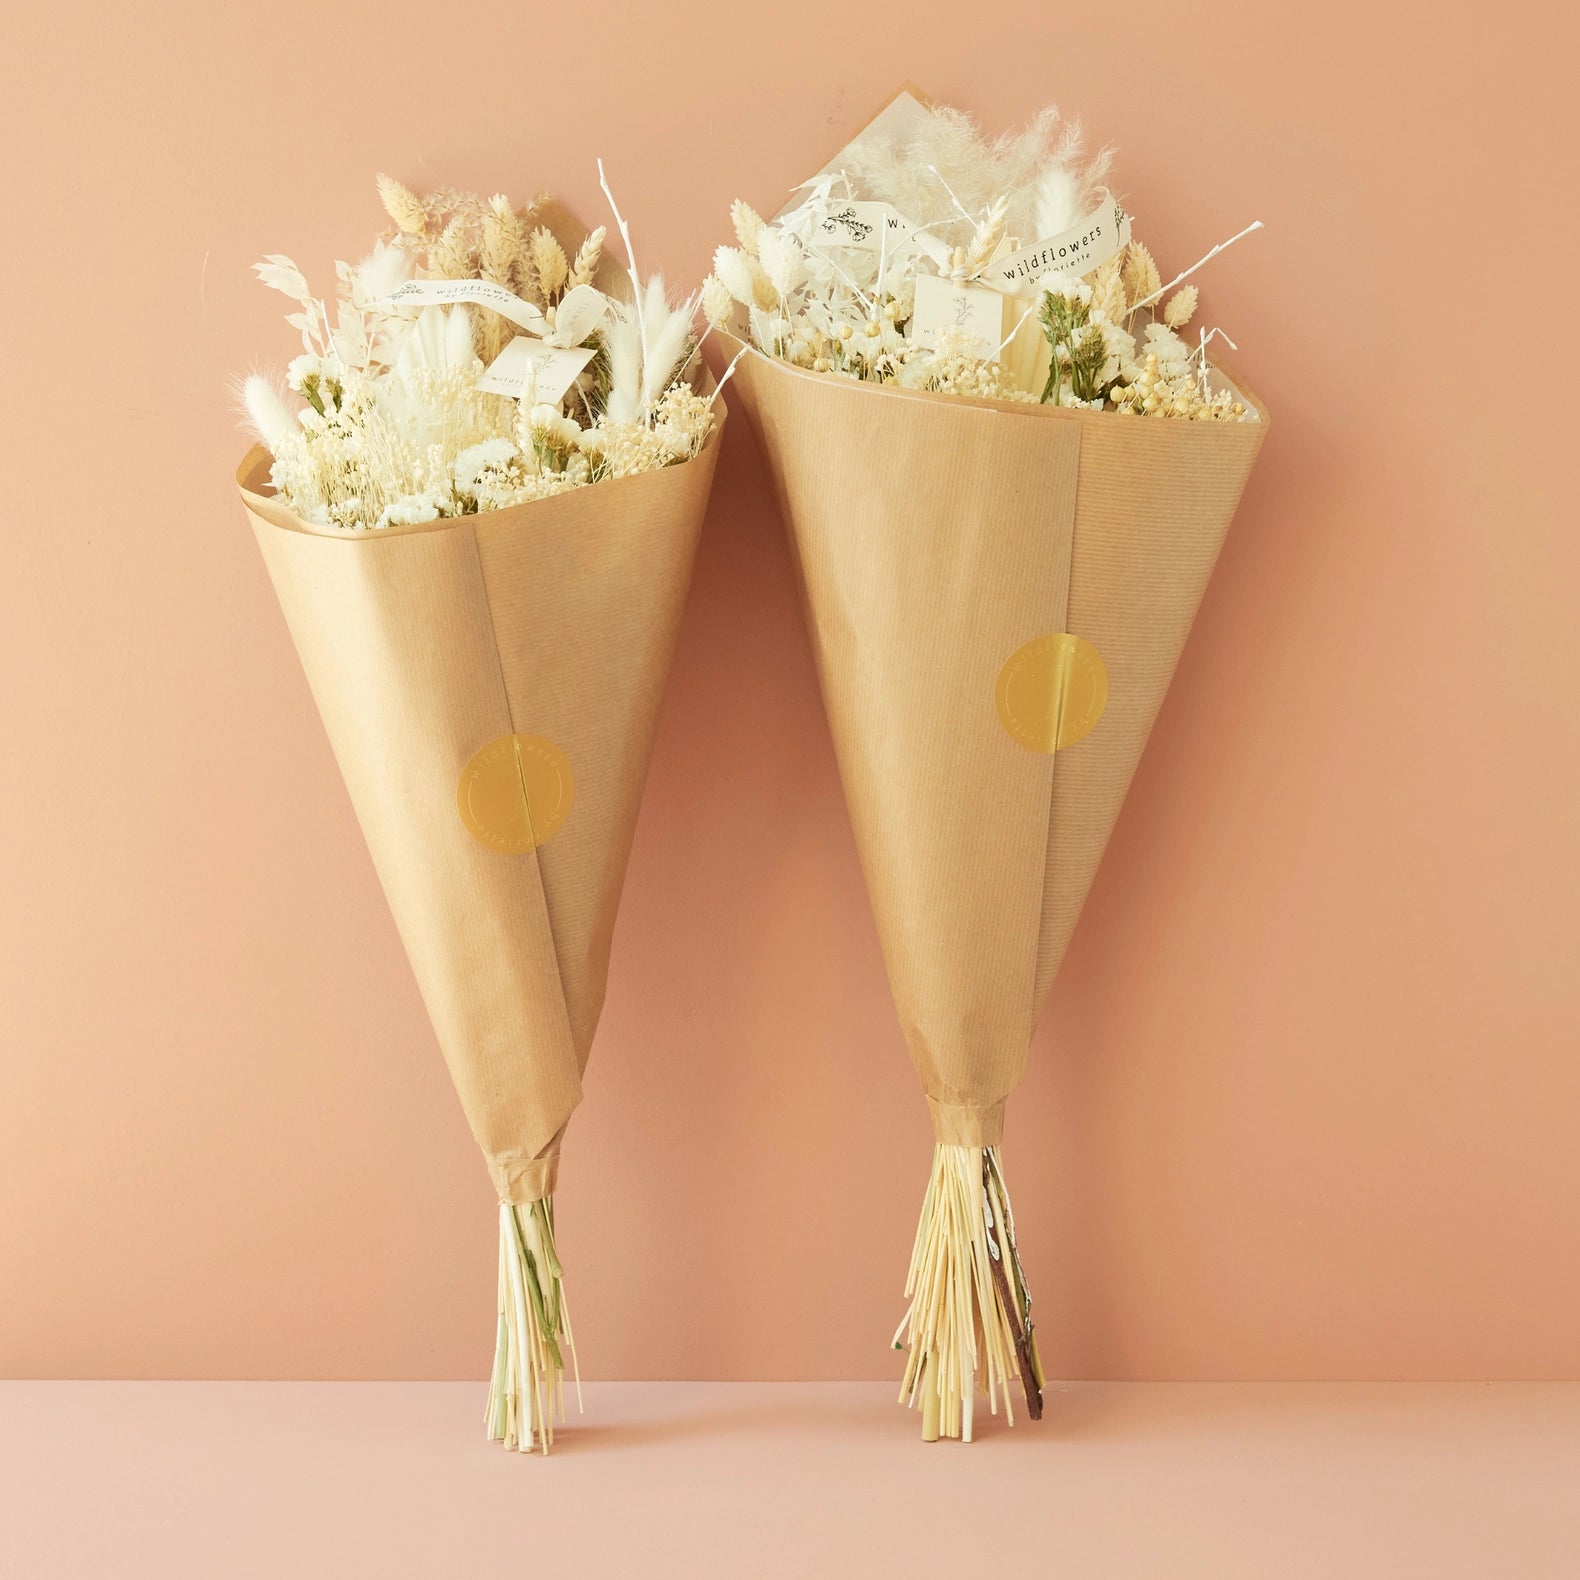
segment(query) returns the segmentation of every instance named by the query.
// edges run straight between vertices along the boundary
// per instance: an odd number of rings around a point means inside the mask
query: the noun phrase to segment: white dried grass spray
[[[911,223],[926,226],[947,245],[970,245],[975,220],[1001,198],[1007,199],[1007,230],[1025,245],[1066,228],[1092,208],[1103,189],[1112,157],[1108,149],[1088,158],[1079,122],[1062,123],[1058,108],[1048,105],[1022,131],[988,139],[967,113],[945,106],[932,107],[922,125],[908,137],[862,139],[851,149],[846,171],[859,197],[891,202]]]

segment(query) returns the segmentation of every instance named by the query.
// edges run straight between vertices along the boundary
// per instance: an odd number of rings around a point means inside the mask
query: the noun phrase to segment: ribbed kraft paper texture
[[[552,1191],[561,1134],[574,1108],[604,996],[611,938],[660,702],[714,470],[725,410],[718,404],[716,429],[700,456],[677,467],[593,485],[505,510],[410,527],[353,532],[307,526],[267,493],[268,455],[256,448],[237,473],[243,500],[466,1115],[502,1200],[522,1203]],[[512,856],[487,849],[465,829],[457,810],[457,780],[477,749],[512,732],[546,736],[567,755],[575,777],[575,799],[565,825],[537,851]]]
[[[1022,1077],[1028,1047],[1267,425],[1188,423],[897,391],[808,373],[750,351],[735,376],[779,498],[800,574],[807,622],[844,788],[899,1017],[941,1141],[985,1145],[1000,1140],[1004,1099]],[[1026,750],[1002,728],[993,699],[1000,668],[1028,640],[1068,630],[1093,644],[1109,672],[1109,704],[1091,734],[1055,755]]]

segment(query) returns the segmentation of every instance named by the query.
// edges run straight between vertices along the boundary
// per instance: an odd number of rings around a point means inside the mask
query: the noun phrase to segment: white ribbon
[[[373,305],[381,310],[462,304],[479,305],[490,309],[550,346],[567,350],[580,344],[600,326],[609,306],[606,296],[591,285],[578,285],[555,306],[553,324],[539,308],[494,282],[480,279],[458,280],[424,279],[407,281],[387,298]]]
[[[1104,264],[1130,241],[1130,218],[1116,201],[1107,199],[1069,230],[994,260],[979,273],[979,282],[1007,295],[1021,295],[1029,291],[1043,274],[1058,271],[1084,276]]]
[[[591,285],[573,287],[553,309],[553,324],[540,309],[491,280],[409,280],[376,307],[385,310],[466,304],[487,307],[526,331],[512,340],[480,376],[475,387],[488,392],[557,405],[597,352],[580,344],[600,327],[610,305],[606,296]]]

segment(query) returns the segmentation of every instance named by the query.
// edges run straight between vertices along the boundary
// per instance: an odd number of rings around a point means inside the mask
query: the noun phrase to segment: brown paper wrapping
[[[1268,425],[1175,421],[902,391],[806,372],[751,350],[734,375],[771,476],[798,564],[808,628],[847,801],[899,1018],[926,1092],[938,1142],[997,1145],[1007,1096],[1023,1075],[1028,1047]],[[1093,644],[1109,672],[1108,706],[1088,736],[1052,755],[1026,749],[999,722],[994,688],[1005,661],[1032,638],[1068,631]]]
[[[268,452],[251,451],[237,474],[242,498],[465,1112],[502,1202],[525,1203],[553,1192],[561,1134],[581,1094],[581,1081],[604,998],[611,939],[654,730],[717,456],[725,408],[718,404],[714,432],[698,457],[679,466],[587,486],[509,509],[404,527],[355,532],[307,525],[267,493]],[[513,856],[488,849],[464,827],[457,807],[457,781],[477,749],[512,732],[546,736],[571,761],[576,793],[566,824],[533,852]]]

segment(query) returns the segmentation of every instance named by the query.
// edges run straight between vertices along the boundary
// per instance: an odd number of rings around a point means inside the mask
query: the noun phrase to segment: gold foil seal
[[[1060,633],[1036,638],[1016,651],[999,672],[995,696],[998,714],[1005,731],[1026,749],[1049,754],[1067,747],[1084,737],[1099,721],[1108,697],[1108,675],[1100,657],[1092,645],[1074,634]]]
[[[463,770],[456,791],[461,820],[474,837],[492,851],[511,854],[529,853],[550,838],[564,824],[573,803],[574,787],[571,766],[564,753],[549,740],[535,735],[513,734],[496,739],[476,752]]]

